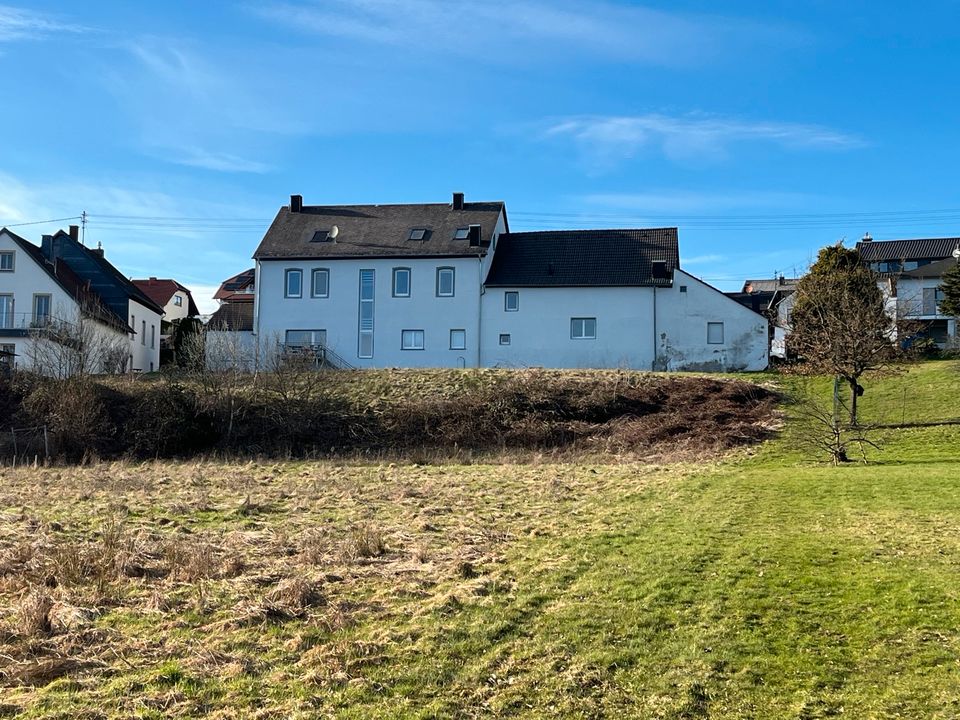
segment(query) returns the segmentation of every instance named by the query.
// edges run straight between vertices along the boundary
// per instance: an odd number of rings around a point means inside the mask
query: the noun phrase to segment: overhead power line
[[[8,224],[0,222],[0,226],[4,226],[8,228],[43,224],[63,222],[73,220],[77,220],[81,219],[81,216],[72,216],[74,217],[69,217],[45,220],[31,221],[27,222],[13,223]]]

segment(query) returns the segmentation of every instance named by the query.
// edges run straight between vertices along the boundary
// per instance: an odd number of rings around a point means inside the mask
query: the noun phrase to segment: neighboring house
[[[199,312],[189,289],[173,279],[159,279],[154,276],[147,279],[135,279],[131,281],[138,289],[164,310],[164,314],[160,328],[160,348],[164,353],[172,352],[171,336],[179,322],[183,319],[197,317]],[[162,354],[164,364],[168,362],[172,355]]]
[[[43,246],[39,247],[6,229],[0,230],[0,348],[7,363],[15,362],[17,367],[57,376],[67,376],[82,370],[93,373],[120,372],[128,370],[134,327],[100,294],[100,286],[76,270],[74,266],[55,252],[55,248],[76,240],[76,227],[71,225],[71,234],[60,232],[55,236],[45,236]]]
[[[941,296],[939,288],[943,274],[960,257],[960,238],[941,238],[874,241],[867,235],[856,245],[863,262],[880,275],[879,285],[886,295],[890,315],[922,323],[924,335],[932,338],[941,347],[957,342],[957,319],[942,314],[939,307]]]
[[[751,309],[764,315],[770,323],[769,337],[770,341],[770,355],[779,358],[787,358],[786,339],[789,329],[789,323],[794,301],[793,295],[796,289],[799,278],[787,278],[781,275],[775,278],[752,280],[746,280],[741,291],[736,293],[724,293],[729,297]]]
[[[253,333],[253,303],[245,301],[224,302],[211,316],[206,324],[204,334],[206,364],[208,368],[216,370],[238,368],[244,370],[254,370],[258,365],[260,358],[259,346]]]
[[[251,268],[231,277],[222,283],[214,295],[214,299],[221,303],[229,302],[233,303],[242,302],[246,302],[253,303],[255,290],[255,268]]]
[[[459,192],[449,204],[304,206],[299,195],[282,208],[256,251],[254,329],[258,347],[334,358],[331,363],[367,367],[485,367],[490,366],[613,367],[704,370],[763,370],[768,360],[767,320],[678,268],[677,229],[510,233],[503,202],[467,203]]]
[[[291,205],[282,207],[253,256],[256,261],[254,330],[262,347],[269,345],[300,354],[311,348],[356,367],[477,367],[480,363],[480,303],[482,286],[497,237],[508,229],[504,202],[465,202],[462,194],[454,194],[452,203],[389,205],[305,206],[300,196],[291,196]]]
[[[677,229],[586,230],[501,234],[483,294],[482,366],[541,366],[567,368],[618,368],[704,371],[763,370],[768,364],[766,319],[679,268]]]

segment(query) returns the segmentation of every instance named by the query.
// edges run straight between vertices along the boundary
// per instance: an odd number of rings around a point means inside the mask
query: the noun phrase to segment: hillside
[[[0,646],[4,713],[34,718],[171,717],[622,717],[679,718],[955,717],[960,628],[960,426],[941,425],[881,430],[884,450],[867,465],[831,466],[801,457],[788,430],[782,436],[718,460],[666,464],[536,460],[519,464],[423,464],[342,461],[113,463],[74,468],[0,470],[0,595],[4,607]],[[957,364],[931,363],[867,382],[863,408],[871,417],[917,424],[949,419],[960,387]]]

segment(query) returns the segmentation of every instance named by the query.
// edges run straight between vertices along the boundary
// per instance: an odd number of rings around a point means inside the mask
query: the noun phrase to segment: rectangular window
[[[511,344],[511,335],[506,333],[499,334],[499,344],[505,346]]]
[[[724,327],[722,322],[707,322],[707,340],[708,344],[724,344]]]
[[[156,345],[155,346],[156,336],[156,326],[152,324],[151,327],[151,343],[150,345],[151,349],[155,349]]]
[[[302,297],[302,270],[298,269],[289,269],[285,271],[285,297],[290,298],[298,298]]]
[[[312,272],[312,279],[311,296],[315,298],[325,298],[329,297],[329,269],[314,269]]]
[[[408,268],[393,268],[393,289],[392,291],[393,297],[410,297],[411,291],[411,270]]]
[[[285,334],[285,343],[288,348],[298,348],[325,347],[326,343],[326,330],[321,329],[315,330],[287,330]]]
[[[37,327],[43,327],[49,324],[51,313],[52,296],[48,294],[35,294],[33,297],[34,308],[33,306],[33,324]]]
[[[571,339],[596,339],[596,318],[571,318]]]
[[[504,308],[506,312],[517,312],[519,309],[519,292],[515,291],[507,291],[504,295]]]
[[[436,295],[440,297],[452,297],[455,293],[455,270],[451,267],[441,267],[437,269]]]
[[[14,296],[11,294],[0,295],[0,329],[12,329],[14,326]]]
[[[174,295],[174,305],[178,307],[182,306],[182,302],[183,300],[182,296],[178,295]]]
[[[136,326],[135,315],[131,314],[131,319],[130,326],[133,330],[133,334],[135,337],[136,331]],[[136,338],[132,338],[133,341]]]
[[[146,344],[146,323],[144,319],[142,322],[141,340],[141,344],[145,346]]]
[[[401,337],[401,350],[424,350],[424,330],[402,330]]]
[[[5,251],[0,253],[0,271],[12,272],[14,269],[14,251]]]
[[[683,293],[687,293],[687,287],[686,285],[682,285],[680,286],[679,287],[679,292]]]
[[[459,240],[466,240],[469,236],[469,227],[460,227],[455,230],[454,239]]]
[[[450,329],[450,341],[449,345],[451,350],[466,350],[466,333],[464,329]]]
[[[374,308],[375,274],[373,269],[359,270],[359,331],[358,358],[372,358],[374,351]]]

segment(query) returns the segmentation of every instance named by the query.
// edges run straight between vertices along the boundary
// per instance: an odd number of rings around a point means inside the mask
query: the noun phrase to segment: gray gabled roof
[[[228,331],[253,331],[254,310],[253,303],[242,302],[240,303],[224,303],[212,314],[206,325],[209,330]]]
[[[873,263],[878,262],[928,259],[933,260],[949,257],[960,241],[960,237],[944,238],[910,239],[878,241],[858,242],[856,247],[865,263]]]
[[[428,204],[314,206],[303,206],[299,212],[292,212],[289,206],[282,207],[252,257],[259,260],[282,259],[325,259],[367,257],[441,257],[474,256],[484,252],[490,243],[500,215],[505,213],[504,202],[468,202],[461,211],[446,203]],[[471,247],[467,239],[454,239],[455,230],[472,225],[481,225],[481,247]],[[418,228],[428,230],[423,240],[409,240],[411,231]],[[335,240],[327,240],[328,233],[335,225],[339,232]]]
[[[677,227],[652,229],[622,229],[555,231],[509,233],[500,236],[485,286],[489,287],[670,286],[673,270],[679,267]],[[652,268],[655,261],[664,261],[667,277],[653,278]]]
[[[924,265],[912,270],[902,272],[900,275],[905,277],[920,278],[940,278],[946,272],[957,264],[957,260],[951,256],[951,257]]]
[[[744,282],[742,293],[757,292],[769,292],[782,291],[791,292],[795,290],[799,279],[794,278],[779,277],[770,279],[749,279]],[[752,287],[752,291],[747,289]]]

